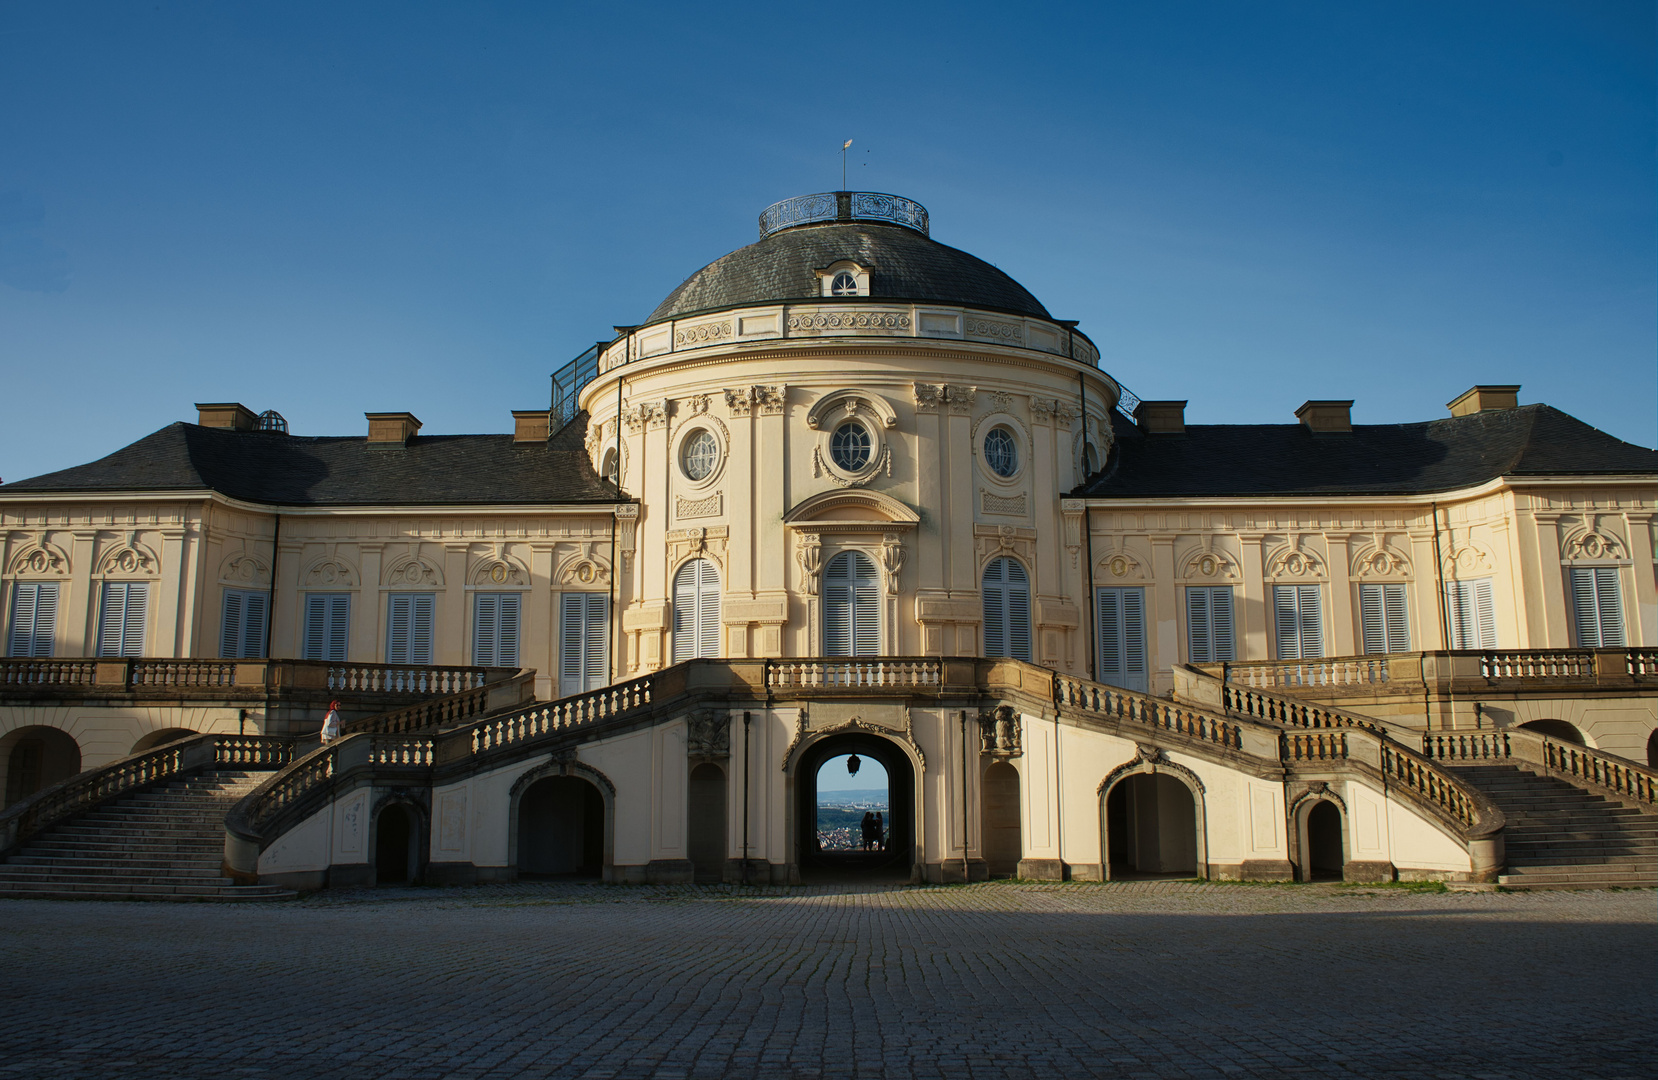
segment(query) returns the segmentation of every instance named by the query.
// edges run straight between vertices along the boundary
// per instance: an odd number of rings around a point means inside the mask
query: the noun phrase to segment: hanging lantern
[[[855,776],[861,766],[861,760],[856,754],[852,754],[847,759],[846,766],[849,776]]]

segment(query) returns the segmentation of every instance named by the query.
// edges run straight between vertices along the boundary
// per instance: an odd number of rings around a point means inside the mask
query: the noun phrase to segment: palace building
[[[1470,886],[1657,884],[1658,640],[1654,507],[1658,457],[1506,386],[1475,386],[1420,423],[1354,425],[1348,401],[1286,401],[1281,424],[1186,425],[1183,400],[1139,400],[1102,368],[1094,341],[996,267],[933,239],[924,207],[891,194],[833,192],[784,200],[761,213],[759,239],[697,270],[643,319],[558,370],[551,407],[513,411],[511,434],[429,435],[409,412],[366,412],[366,434],[292,434],[278,413],[215,402],[96,462],[0,487],[0,772],[6,783],[0,892],[231,896],[380,881],[476,882],[575,872],[617,881],[798,881],[842,873],[937,881],[997,875],[1089,879],[1161,874],[1270,879],[1440,879]],[[891,839],[880,855],[836,862],[815,840],[816,769],[849,752],[879,760],[888,773]],[[76,848],[77,820],[119,837],[142,806],[181,806],[217,798],[208,838],[225,845],[189,876],[145,855]],[[344,737],[319,745],[315,734],[332,699],[346,718]],[[1562,840],[1584,813],[1605,818],[1600,840]]]

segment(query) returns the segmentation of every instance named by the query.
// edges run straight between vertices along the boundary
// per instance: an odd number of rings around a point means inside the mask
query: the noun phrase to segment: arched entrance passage
[[[1113,782],[1103,794],[1103,807],[1107,878],[1113,880],[1165,877],[1207,876],[1205,872],[1200,813],[1195,793],[1183,778],[1163,772],[1133,772]]]
[[[413,808],[401,802],[390,802],[383,805],[376,816],[374,824],[374,840],[376,885],[406,884],[418,879],[420,863],[420,820]]]
[[[698,883],[717,883],[724,880],[727,856],[727,781],[725,771],[717,764],[705,762],[691,769],[688,794],[688,852],[694,868],[694,880]]]
[[[1336,804],[1328,800],[1320,799],[1313,803],[1305,813],[1303,881],[1342,880],[1345,860],[1342,813]]]
[[[1521,723],[1519,727],[1559,741],[1581,746],[1586,744],[1585,737],[1579,728],[1569,722],[1556,719],[1540,719]]]
[[[1647,743],[1647,754],[1649,767],[1654,768],[1658,768],[1658,729],[1655,729],[1649,736]]]
[[[605,803],[597,786],[577,776],[551,776],[535,781],[519,796],[516,837],[517,869],[520,878],[599,878],[604,868]]]
[[[178,728],[167,728],[150,732],[140,738],[133,746],[130,752],[136,754],[184,739],[193,737],[198,733],[190,729]]]
[[[74,776],[81,771],[81,753],[76,739],[60,729],[44,726],[26,726],[9,733],[0,740],[0,755],[4,760],[5,791],[4,804],[10,806],[46,788]]]
[[[908,881],[914,875],[916,852],[915,794],[916,790],[915,764],[905,750],[892,740],[875,733],[860,731],[832,734],[813,743],[802,751],[793,767],[794,791],[795,860],[803,883],[859,880]],[[818,772],[829,759],[852,754],[875,760],[885,769],[888,779],[888,809],[885,819],[886,847],[884,851],[838,853],[820,850],[817,835]]]
[[[984,856],[989,877],[1017,877],[1018,864],[1022,858],[1022,842],[1019,773],[1013,765],[1005,761],[996,761],[984,771],[982,786],[983,791],[981,832]]]

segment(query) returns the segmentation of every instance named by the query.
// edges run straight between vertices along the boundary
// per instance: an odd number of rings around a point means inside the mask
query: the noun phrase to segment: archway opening
[[[858,880],[909,881],[914,863],[914,773],[910,760],[894,742],[873,734],[856,733],[832,736],[806,750],[796,768],[797,858],[802,880],[815,883]]]
[[[174,742],[193,737],[199,733],[190,729],[178,728],[168,728],[150,732],[143,736],[134,744],[130,753],[141,753]]]
[[[727,778],[724,770],[717,764],[705,762],[696,766],[690,773],[688,799],[689,804],[688,839],[689,856],[693,864],[694,881],[698,883],[717,883],[725,879],[727,855]]]
[[[1109,876],[1112,880],[1167,877],[1193,877],[1197,871],[1196,802],[1189,788],[1177,778],[1168,775],[1140,773],[1128,776],[1113,786],[1106,795],[1106,824]]]
[[[1580,729],[1569,722],[1556,719],[1540,719],[1521,723],[1519,727],[1556,740],[1577,745],[1586,745],[1586,741]]]
[[[1306,881],[1339,880],[1343,879],[1344,854],[1342,816],[1339,808],[1332,802],[1320,799],[1308,812],[1306,822],[1307,864]]]
[[[596,786],[578,777],[548,777],[536,782],[523,792],[519,802],[517,844],[517,869],[519,878],[599,878],[603,869],[605,804]]]
[[[417,833],[412,813],[406,807],[393,803],[382,807],[376,822],[376,846],[375,859],[376,881],[380,885],[405,884],[413,880],[416,865],[415,844]]]
[[[1648,734],[1647,749],[1648,764],[1650,768],[1658,769],[1658,729]]]
[[[48,787],[74,776],[81,771],[81,753],[76,739],[60,729],[44,726],[27,726],[9,733],[0,740],[0,755],[4,755],[5,803],[8,807]]]
[[[1020,777],[1016,768],[1008,762],[998,760],[984,771],[983,782],[982,844],[988,873],[991,877],[1016,877],[1022,856],[1022,843],[1020,797]]]

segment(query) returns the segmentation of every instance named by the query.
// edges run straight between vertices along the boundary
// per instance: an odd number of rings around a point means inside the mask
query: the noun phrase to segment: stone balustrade
[[[836,690],[859,689],[885,690],[940,686],[943,681],[944,663],[937,659],[900,657],[871,659],[789,659],[768,661],[766,665],[766,686],[772,689],[821,689]]]
[[[1604,687],[1658,686],[1658,649],[1642,648],[1462,651],[1433,651],[1325,658],[1312,660],[1252,661],[1194,666],[1233,685],[1269,691],[1354,693],[1381,692],[1406,694],[1446,685],[1461,693],[1487,689],[1547,691]]]
[[[445,665],[426,666],[328,662],[286,659],[222,660],[102,657],[51,659],[0,659],[0,695],[8,691],[34,692],[64,690],[148,693],[161,691],[211,697],[242,695],[256,696],[293,690],[312,690],[320,692],[446,695],[514,678],[519,669]]]
[[[1527,729],[1427,732],[1421,735],[1423,754],[1433,760],[1461,764],[1517,764],[1546,775],[1558,775],[1584,787],[1596,789],[1647,808],[1658,809],[1658,771],[1595,749],[1561,741]]]

